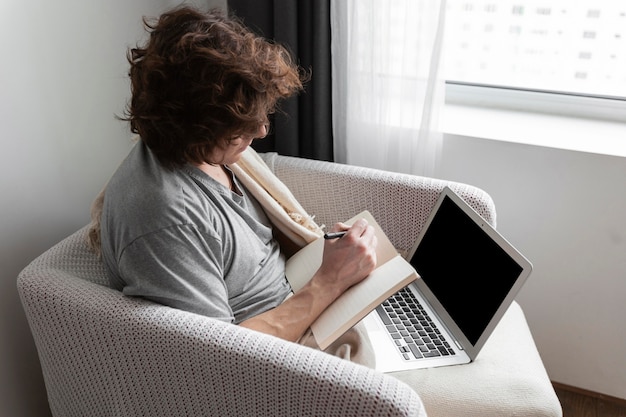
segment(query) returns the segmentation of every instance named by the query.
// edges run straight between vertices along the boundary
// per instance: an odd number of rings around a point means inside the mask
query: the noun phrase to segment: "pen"
[[[324,234],[324,239],[334,239],[343,237],[347,232],[348,231],[343,231],[339,232],[332,232]]]

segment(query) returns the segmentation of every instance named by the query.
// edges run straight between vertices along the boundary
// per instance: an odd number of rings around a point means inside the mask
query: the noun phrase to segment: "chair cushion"
[[[521,308],[517,303],[513,303],[474,362],[466,365],[411,371],[404,371],[389,374],[408,384],[420,395],[429,416],[499,417],[516,415],[528,417],[537,416],[562,416],[561,407],[541,360]]]

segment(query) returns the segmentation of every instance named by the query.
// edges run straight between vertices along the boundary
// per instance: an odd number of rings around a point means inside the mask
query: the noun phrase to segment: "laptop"
[[[475,359],[531,272],[532,264],[462,199],[447,186],[441,193],[407,259],[420,275],[418,279],[376,308],[363,320],[375,352],[377,370],[384,372],[465,364]]]

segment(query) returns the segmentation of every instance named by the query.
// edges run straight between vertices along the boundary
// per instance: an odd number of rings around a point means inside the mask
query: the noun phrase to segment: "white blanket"
[[[314,222],[312,217],[306,212],[287,187],[277,178],[266,164],[252,148],[248,148],[237,163],[229,166],[237,178],[256,199],[260,202],[273,225],[277,228],[296,244],[301,247],[320,237],[323,233],[322,229]]]

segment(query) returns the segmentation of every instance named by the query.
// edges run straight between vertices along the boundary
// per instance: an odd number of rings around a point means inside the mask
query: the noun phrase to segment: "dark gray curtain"
[[[228,0],[228,11],[242,19],[246,26],[263,36],[286,46],[296,58],[300,66],[311,71],[311,80],[307,82],[304,92],[280,103],[280,111],[273,115],[270,135],[263,140],[255,141],[253,147],[260,152],[273,151],[285,155],[332,161],[333,156],[331,78],[330,25],[330,0]]]

